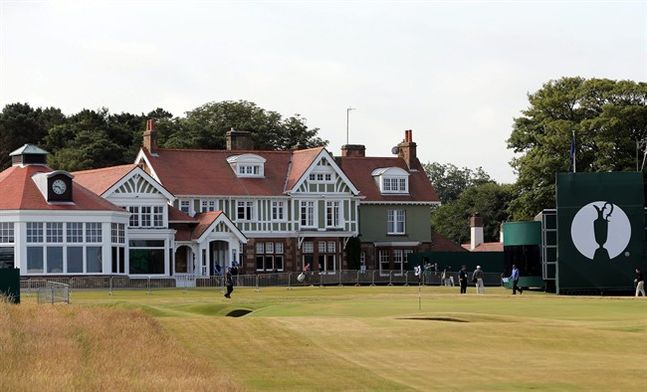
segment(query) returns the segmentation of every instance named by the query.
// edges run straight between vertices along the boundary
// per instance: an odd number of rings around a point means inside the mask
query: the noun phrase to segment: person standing
[[[641,293],[644,298],[646,296],[644,286],[644,276],[641,270],[637,267],[635,270],[636,276],[634,281],[636,286],[635,297],[639,297]]]
[[[472,280],[475,284],[476,286],[477,294],[484,294],[484,274],[482,270],[481,269],[480,265],[477,265],[476,269],[473,273]]]
[[[231,298],[231,294],[233,291],[233,278],[231,270],[231,268],[227,268],[225,274],[225,278],[226,292],[223,297],[230,298]]]
[[[465,294],[467,289],[468,281],[468,275],[465,264],[460,269],[459,274],[460,294]]]
[[[518,286],[518,282],[520,277],[520,272],[516,265],[515,266],[513,263],[511,276],[509,278],[512,282],[513,295],[515,295],[518,290],[520,295],[524,291]]]

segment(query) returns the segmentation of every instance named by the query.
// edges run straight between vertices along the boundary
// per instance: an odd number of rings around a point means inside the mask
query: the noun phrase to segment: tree
[[[489,175],[480,167],[473,170],[466,167],[460,168],[450,163],[444,164],[433,162],[422,165],[424,168],[440,199],[441,203],[445,204],[453,200],[457,199],[462,192],[469,187],[486,183],[493,181]]]
[[[34,109],[27,104],[17,103],[6,105],[0,113],[0,170],[9,166],[11,161],[9,153],[26,143],[36,144],[50,152],[49,163],[51,167],[69,170],[87,169],[133,162],[142,142],[142,137],[147,119],[154,119],[160,147],[206,148],[221,149],[226,146],[225,133],[232,128],[251,132],[257,149],[286,149],[325,146],[328,142],[318,137],[319,128],[309,128],[306,124],[306,119],[297,114],[284,119],[278,112],[264,110],[250,101],[225,101],[205,104],[187,113],[185,117],[175,117],[160,107],[148,113],[134,114],[126,112],[112,115],[106,107],[96,110],[84,109],[67,117],[57,108]]]
[[[514,121],[512,134],[508,140],[508,147],[519,155],[510,162],[518,175],[518,195],[511,203],[510,208],[514,219],[528,219],[545,208],[555,208],[555,173],[568,171],[571,167],[569,148],[574,132],[576,140],[576,171],[617,171],[636,170],[636,141],[643,140],[647,137],[647,83],[601,79],[585,79],[577,77],[566,77],[561,79],[548,82],[538,91],[528,96],[530,106]]]
[[[261,149],[274,149],[281,150],[319,146],[325,146],[328,142],[317,137],[318,128],[308,128],[304,117],[297,115],[284,119],[278,112],[268,111],[251,102],[242,101],[225,101],[208,103],[188,112],[185,118],[177,119],[174,124],[175,130],[163,140],[160,140],[160,145],[166,147],[223,149],[226,145],[225,133],[231,129],[251,132],[256,148]]]
[[[478,212],[484,220],[484,241],[498,241],[499,232],[501,224],[509,219],[508,207],[515,194],[513,185],[500,185],[494,182],[488,182],[470,187],[460,194],[458,198],[438,207],[433,211],[431,219],[433,229],[441,234],[454,241],[460,243],[468,242],[470,238],[470,231],[468,219],[471,215]]]
[[[48,128],[60,124],[64,121],[64,117],[60,110],[55,108],[33,109],[30,105],[21,103],[13,103],[5,106],[0,114],[0,171],[11,165],[11,160],[9,153],[27,143],[38,144],[46,133]]]

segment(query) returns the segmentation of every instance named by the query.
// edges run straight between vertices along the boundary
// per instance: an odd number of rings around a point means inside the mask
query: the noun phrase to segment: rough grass
[[[520,296],[512,296],[505,290],[488,288],[485,296],[457,296],[456,289],[425,287],[422,291],[422,310],[418,311],[418,291],[416,287],[311,287],[292,290],[277,288],[256,290],[236,288],[232,300],[226,300],[218,290],[160,290],[148,295],[143,291],[115,291],[111,297],[104,291],[75,291],[72,308],[94,310],[100,305],[108,312],[121,312],[135,308],[154,318],[168,335],[193,355],[202,366],[212,366],[249,390],[302,391],[359,390],[373,391],[414,390],[424,391],[437,390],[515,391],[532,390],[565,391],[643,391],[647,372],[647,300],[629,298],[563,297],[527,292]],[[253,312],[238,318],[224,317],[236,309],[247,309]]]
[[[0,391],[35,391],[102,390],[125,391],[192,390],[240,390],[237,386],[208,362],[195,359],[159,326],[158,322],[141,311],[90,307],[38,305],[33,304],[11,305],[0,303]]]

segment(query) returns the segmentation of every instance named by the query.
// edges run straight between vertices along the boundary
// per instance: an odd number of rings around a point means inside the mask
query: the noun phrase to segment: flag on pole
[[[572,138],[570,146],[570,152],[569,154],[571,163],[572,171],[576,173],[576,146],[575,131],[573,130],[572,134]]]

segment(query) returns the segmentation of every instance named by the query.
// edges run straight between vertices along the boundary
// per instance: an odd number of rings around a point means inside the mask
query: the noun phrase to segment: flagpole
[[[573,128],[573,173],[577,172],[577,166],[576,159],[577,151],[577,147],[575,144],[575,131]]]

